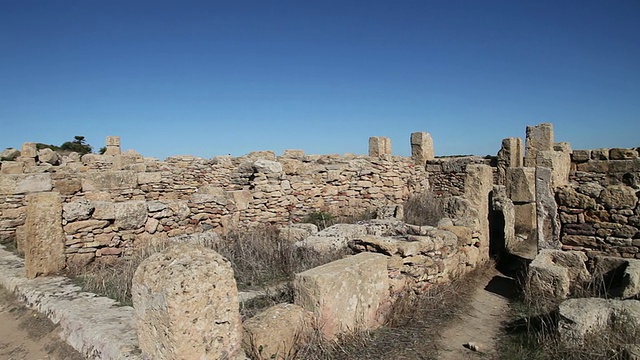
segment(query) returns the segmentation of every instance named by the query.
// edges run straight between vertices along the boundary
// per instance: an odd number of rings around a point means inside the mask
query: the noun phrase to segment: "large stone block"
[[[560,151],[552,150],[550,151],[539,151],[537,157],[536,162],[536,166],[550,168],[552,171],[552,187],[558,187],[568,184],[569,180],[569,175],[571,168],[571,151]]]
[[[148,213],[147,206],[145,201],[126,201],[128,202],[116,203],[115,206],[115,219],[114,226],[116,229],[127,230],[133,230],[138,229],[144,226],[146,222]]]
[[[252,202],[253,200],[253,196],[250,191],[246,190],[233,190],[235,191],[230,191],[226,193],[228,200],[235,204],[237,210],[247,210]]]
[[[506,182],[507,194],[513,202],[535,202],[535,168],[518,167],[506,168]]]
[[[26,194],[38,192],[47,192],[52,190],[52,182],[50,174],[46,173],[40,174],[0,174],[0,194]]]
[[[558,212],[558,207],[555,198],[555,192],[552,184],[553,174],[551,169],[539,166],[535,168],[536,210],[536,221],[538,249],[558,249],[561,247],[560,238],[561,227]]]
[[[523,163],[522,142],[520,138],[516,137],[502,139],[502,146],[497,155],[498,159],[498,184],[505,184],[506,174],[506,169],[513,167],[522,167]]]
[[[427,160],[431,160],[435,158],[434,151],[433,140],[430,134],[426,132],[416,132],[411,134],[411,142],[412,158],[416,164],[421,166],[425,166]]]
[[[62,227],[62,200],[59,193],[50,192],[27,195],[26,221],[24,227],[24,236],[23,245],[25,256],[26,277],[33,278],[37,276],[54,274],[65,268],[64,243],[65,239]]]
[[[192,244],[181,244],[160,253],[154,254],[140,264],[134,275],[132,289],[132,299],[140,349],[145,357],[152,359],[233,359],[241,353],[242,329],[236,285],[230,263],[218,253],[204,247]]]
[[[553,150],[554,138],[553,125],[549,123],[543,123],[535,126],[527,126],[526,131],[526,137],[525,144],[526,150],[524,162],[524,166],[529,167],[535,167],[538,154],[538,152],[543,151]]]
[[[542,249],[529,266],[527,277],[527,293],[535,297],[540,297],[549,296],[553,298],[562,299],[566,298],[573,290],[580,287],[590,280],[591,276],[587,270],[585,264],[587,257],[584,253],[575,251],[566,251],[547,249]]]
[[[389,297],[389,281],[387,271],[387,256],[379,254],[367,253],[361,253],[355,256],[335,261],[295,275],[294,284],[295,303],[314,313],[325,337],[332,340],[339,334],[352,331],[376,328],[380,326],[378,310],[380,305]]]
[[[599,201],[608,209],[635,209],[638,199],[633,188],[623,185],[613,185],[605,188],[600,194]]]
[[[27,142],[22,144],[21,153],[21,157],[24,158],[35,158],[37,155],[37,148],[36,143],[31,142]]]
[[[493,176],[492,169],[489,165],[471,164],[466,167],[467,172],[465,182],[464,196],[478,212],[478,228],[481,254],[483,258],[488,258],[489,254],[488,250],[489,246],[489,223],[488,219],[489,205],[489,195],[493,188]]]
[[[279,304],[269,308],[263,312],[245,321],[243,325],[244,331],[243,342],[243,346],[246,352],[252,355],[252,357],[259,360],[280,359],[289,359],[296,345],[307,340],[313,330],[313,314],[294,304]]]
[[[637,159],[638,157],[638,153],[635,149],[613,148],[611,148],[609,154],[609,158],[612,160],[624,160]]]
[[[514,230],[517,235],[524,235],[528,237],[535,237],[535,232],[537,220],[536,209],[536,203],[525,203],[523,204],[514,204]]]
[[[336,224],[308,237],[302,241],[296,242],[296,246],[305,247],[321,252],[325,252],[337,249],[347,248],[349,240],[365,235],[368,232],[366,226],[357,224]]]
[[[5,174],[22,174],[24,171],[24,163],[20,161],[3,161],[1,164],[0,173]]]
[[[386,137],[369,137],[369,156],[376,157],[387,155],[391,155],[392,152],[391,147],[391,142],[390,138]]]
[[[105,190],[128,189],[134,189],[138,187],[137,174],[133,171],[102,171],[98,172],[89,172],[85,174],[82,180],[82,189],[84,192]]]

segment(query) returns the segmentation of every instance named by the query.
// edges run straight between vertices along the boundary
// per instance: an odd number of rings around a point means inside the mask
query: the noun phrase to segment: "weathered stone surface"
[[[192,203],[197,204],[211,203],[215,203],[223,206],[227,204],[227,199],[225,195],[218,195],[202,193],[195,193],[190,195],[189,199]]]
[[[243,324],[244,331],[243,342],[243,346],[246,353],[252,354],[253,358],[260,360],[281,359],[287,359],[297,344],[304,343],[311,335],[313,323],[313,314],[297,305],[291,304],[278,304],[267,309],[263,312],[247,320]]]
[[[555,199],[552,180],[553,176],[552,170],[548,168],[538,166],[535,168],[536,200],[536,221],[538,249],[557,249],[561,248],[560,237],[561,226],[558,213],[557,205]]]
[[[568,184],[570,170],[571,166],[570,149],[567,151],[558,151],[554,150],[546,151],[539,151],[536,160],[536,166],[550,168],[552,171],[552,187],[559,187]]]
[[[612,160],[627,160],[634,159],[638,158],[638,153],[635,149],[613,148],[611,148],[609,154],[609,159]]]
[[[16,159],[20,156],[20,151],[16,149],[12,148],[7,148],[0,152],[0,161],[12,161]]]
[[[123,230],[134,230],[144,226],[147,219],[147,206],[145,201],[126,201],[128,202],[116,203],[115,206],[115,218],[114,227]]]
[[[588,196],[578,193],[575,189],[570,186],[564,186],[557,189],[557,193],[558,205],[578,209],[591,209],[595,208],[596,204],[595,200]]]
[[[335,261],[295,275],[294,290],[295,303],[314,313],[325,337],[333,340],[338,334],[350,331],[370,329],[375,328],[381,325],[377,314],[380,304],[389,297],[389,282],[387,272],[387,257],[381,254],[363,253],[351,257]]]
[[[368,154],[373,157],[377,157],[385,155],[391,155],[392,151],[391,146],[391,139],[387,137],[369,137],[369,150]]]
[[[64,243],[64,235],[62,227],[62,200],[59,193],[49,192],[45,193],[30,194],[27,198],[26,222],[24,226],[25,240],[23,244],[25,256],[26,276],[32,278],[42,275],[50,275],[56,273],[65,267]]]
[[[302,241],[296,242],[296,246],[311,248],[317,251],[324,252],[331,250],[345,248],[347,245],[349,240],[365,235],[367,231],[366,226],[357,224],[336,224],[308,237]]]
[[[573,162],[585,162],[590,160],[591,156],[591,150],[573,150],[571,157]]]
[[[283,169],[282,168],[282,164],[276,161],[267,160],[263,159],[259,159],[253,163],[253,167],[257,173],[270,174],[278,173],[282,173]]]
[[[570,299],[561,303],[559,307],[559,318],[558,330],[562,341],[568,344],[575,345],[583,345],[587,334],[596,334],[610,329],[611,323],[615,322],[628,326],[629,331],[640,326],[640,301],[634,300],[610,300],[598,298],[581,298],[577,299]]]
[[[97,229],[101,229],[107,226],[109,222],[105,220],[97,220],[91,219],[89,220],[75,221],[64,226],[65,233],[70,234],[74,234],[82,232],[89,232]]]
[[[566,251],[547,249],[542,249],[531,263],[527,275],[527,293],[531,294],[536,297],[543,296],[549,296],[560,299],[566,298],[575,287],[581,286],[586,282],[590,280],[590,275],[586,268],[585,263],[588,259],[584,253],[575,251]]]
[[[160,172],[143,172],[137,174],[138,184],[147,184],[160,183],[162,180],[162,173]]]
[[[535,168],[517,167],[506,168],[506,180],[505,184],[507,188],[507,193],[510,199],[514,202],[535,202]]]
[[[53,165],[59,164],[60,160],[60,157],[56,152],[49,148],[40,149],[37,153],[38,160],[41,162],[46,163]]]
[[[498,159],[498,184],[505,184],[506,178],[506,169],[513,167],[522,167],[523,163],[522,142],[520,138],[516,137],[502,139],[502,146],[497,155]]]
[[[35,158],[37,155],[37,147],[36,143],[30,142],[26,142],[22,144],[21,153],[21,157],[24,158]]]
[[[623,185],[613,185],[605,188],[600,194],[599,201],[608,209],[635,209],[638,199],[633,188]]]
[[[549,123],[543,123],[535,126],[527,126],[526,131],[526,137],[525,144],[526,150],[524,162],[524,166],[529,167],[536,167],[536,160],[538,156],[538,152],[542,151],[553,150],[554,140],[553,125]]]
[[[1,166],[0,171],[1,174],[22,174],[24,171],[24,163],[19,161],[3,161],[0,165]]]
[[[92,203],[94,207],[93,218],[100,220],[114,220],[116,217],[115,203],[111,202],[103,201],[94,201]]]
[[[63,216],[64,220],[68,221],[85,220],[89,219],[94,210],[94,206],[90,201],[82,199],[74,202],[66,203],[63,206]]]
[[[230,263],[220,255],[209,249],[191,244],[182,244],[153,255],[144,261],[135,272],[132,289],[134,313],[140,348],[144,356],[153,359],[234,359],[241,351],[242,331],[240,314],[238,308],[238,294]]]
[[[62,195],[72,195],[82,190],[82,185],[80,179],[62,179],[53,181],[53,189],[58,192]]]
[[[465,196],[470,202],[472,207],[478,210],[478,231],[479,245],[482,255],[488,258],[489,236],[489,223],[488,219],[489,203],[489,195],[493,188],[493,176],[491,166],[476,164],[467,165],[467,172],[465,182]]]
[[[515,216],[515,208],[513,202],[508,197],[506,187],[502,185],[494,185],[492,200],[492,210],[501,212],[504,223],[503,231],[504,235],[504,243],[505,247],[510,249],[515,246],[516,242],[515,223],[516,225]]]
[[[598,198],[604,188],[603,186],[596,182],[590,182],[588,183],[584,183],[579,185],[576,190],[578,191],[578,192],[593,198]]]
[[[0,174],[0,194],[26,194],[30,193],[51,191],[52,187],[52,183],[50,174],[42,173],[44,174]]]
[[[105,155],[120,155],[121,153],[121,144],[120,137],[118,136],[107,136],[106,139],[106,150],[104,154]]]
[[[138,187],[138,181],[137,174],[133,171],[124,171],[86,172],[82,180],[82,188],[84,192],[93,191],[123,189],[133,189]]]
[[[281,227],[278,235],[281,240],[293,243],[296,242],[301,241],[312,235],[317,233],[318,229],[315,224],[301,223],[293,224]]]
[[[253,200],[253,196],[250,191],[246,190],[236,190],[227,192],[227,196],[229,200],[233,202],[238,210],[244,210],[248,209]]]
[[[415,132],[411,134],[411,144],[412,158],[416,164],[421,166],[425,166],[427,160],[431,160],[435,158],[434,151],[433,140],[430,134],[426,132]]]

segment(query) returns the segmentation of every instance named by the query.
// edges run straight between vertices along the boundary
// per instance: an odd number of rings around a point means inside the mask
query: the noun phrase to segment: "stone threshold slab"
[[[54,323],[60,325],[60,336],[79,352],[89,359],[143,359],[140,354],[133,316],[133,308],[128,306],[119,306],[115,300],[82,291],[67,278],[63,277],[41,277],[33,279],[26,279],[24,260],[14,254],[7,251],[0,244],[0,285],[12,292],[29,307],[38,311],[45,315]]]

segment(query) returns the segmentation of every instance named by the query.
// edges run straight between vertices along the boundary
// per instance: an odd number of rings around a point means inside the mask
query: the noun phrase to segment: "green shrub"
[[[404,203],[404,221],[407,223],[420,226],[436,226],[439,220],[445,217],[444,208],[444,202],[442,198],[437,197],[431,192],[424,192],[422,193],[414,194]]]

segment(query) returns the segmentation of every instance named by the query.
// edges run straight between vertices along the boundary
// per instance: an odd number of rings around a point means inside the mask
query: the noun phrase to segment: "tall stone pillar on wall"
[[[369,137],[369,156],[376,157],[387,155],[391,155],[391,142],[390,138],[386,137]]]
[[[24,163],[28,166],[35,166],[36,162],[37,152],[37,148],[36,143],[27,142],[22,144],[19,160]]]
[[[411,142],[412,158],[416,165],[425,166],[427,160],[431,160],[434,159],[434,149],[433,142],[432,138],[430,134],[426,132],[415,132],[411,134]]]
[[[553,125],[550,123],[544,123],[534,126],[527,126],[526,131],[526,144],[525,142],[526,151],[524,161],[524,166],[529,167],[535,167],[537,163],[537,157],[539,152],[553,150],[554,142],[554,138]]]
[[[569,184],[569,176],[571,168],[571,153],[572,151],[571,146],[568,142],[554,143],[554,149],[549,151],[540,151],[537,156],[536,163],[539,166],[550,168],[552,172],[552,185],[554,188]]]
[[[513,167],[506,169],[506,178],[505,182],[508,196],[513,203],[515,216],[514,223],[516,235],[524,236],[531,241],[535,238],[536,220],[536,201],[535,178],[535,169],[524,167]]]
[[[555,198],[555,193],[552,181],[552,170],[545,167],[536,167],[535,172],[535,185],[536,197],[537,219],[537,232],[538,250],[545,249],[561,249],[560,234],[560,224],[557,205]]]
[[[60,194],[56,192],[31,193],[27,197],[26,222],[23,229],[24,233],[22,246],[25,254],[26,277],[31,278],[41,275],[49,275],[57,273],[65,267],[64,243],[65,239],[62,224],[62,200]]]
[[[498,179],[498,184],[504,185],[506,180],[506,169],[512,167],[519,167],[523,166],[522,141],[520,138],[516,137],[502,139],[502,146],[497,155]]]
[[[118,136],[107,136],[106,139],[106,150],[105,155],[120,155],[121,153],[121,148],[120,137]]]
[[[464,197],[471,202],[471,205],[477,209],[479,222],[478,227],[480,243],[480,252],[482,259],[489,259],[489,243],[490,233],[488,215],[489,217],[489,196],[493,188],[493,176],[491,167],[483,164],[471,164],[466,167],[465,192]]]

